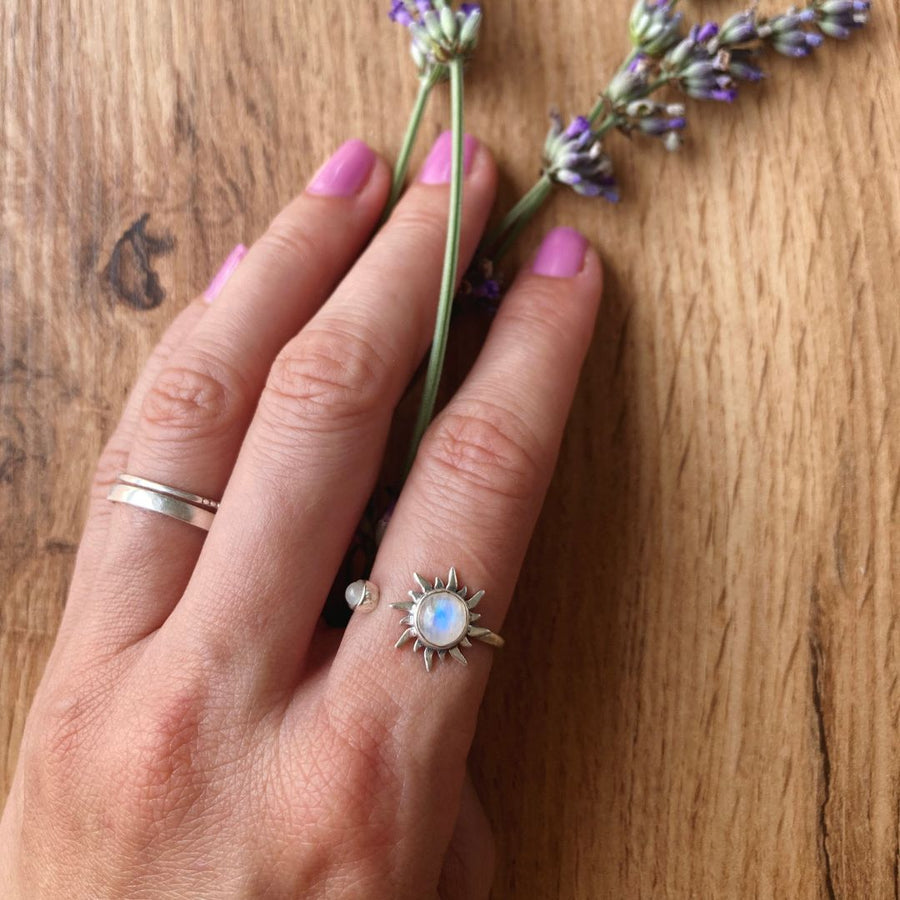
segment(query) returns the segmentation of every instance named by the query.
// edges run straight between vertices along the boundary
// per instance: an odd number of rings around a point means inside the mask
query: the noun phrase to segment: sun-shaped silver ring
[[[471,637],[495,647],[502,647],[504,643],[502,638],[487,628],[473,625],[481,616],[473,611],[484,595],[484,590],[479,590],[467,599],[468,588],[459,586],[455,568],[451,566],[446,584],[438,577],[432,584],[418,574],[413,574],[420,591],[409,590],[410,601],[392,603],[391,607],[408,612],[401,621],[401,625],[408,626],[394,646],[398,647],[415,638],[414,651],[424,649],[425,669],[430,672],[435,653],[442,659],[448,654],[464,666],[468,662],[459,647],[472,647]]]

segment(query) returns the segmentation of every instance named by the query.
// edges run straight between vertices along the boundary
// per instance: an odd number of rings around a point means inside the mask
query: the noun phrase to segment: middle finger
[[[226,649],[230,659],[245,657],[256,679],[275,690],[292,690],[324,598],[377,477],[393,411],[428,344],[433,329],[447,223],[450,140],[446,133],[437,140],[419,176],[389,221],[327,303],[281,353],[272,370],[191,584],[166,626],[172,636],[194,636]],[[494,199],[496,172],[490,154],[472,138],[467,138],[461,252],[462,267],[473,253]]]

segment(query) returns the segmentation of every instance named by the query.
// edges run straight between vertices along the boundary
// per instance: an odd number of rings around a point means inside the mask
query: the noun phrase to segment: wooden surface
[[[895,2],[876,0],[872,26],[848,45],[829,44],[811,61],[772,60],[770,80],[731,108],[694,105],[684,154],[618,138],[609,142],[625,189],[620,207],[561,196],[540,223],[575,223],[592,235],[608,264],[605,304],[556,477],[506,628],[509,650],[498,656],[472,763],[500,840],[496,898],[896,898],[900,879],[900,511],[900,125],[900,26]],[[8,785],[26,712],[57,626],[85,509],[85,481],[135,374],[157,335],[235,243],[252,240],[336,142],[357,134],[392,156],[416,87],[401,35],[385,19],[383,2],[8,0],[0,6],[0,537],[0,793]],[[550,104],[583,110],[626,50],[627,0],[528,3],[489,0],[486,35],[468,84],[468,125],[495,148],[503,170],[504,206],[533,179]],[[444,96],[427,114],[427,138],[448,122]],[[718,0],[690,12],[723,17],[733,6]]]

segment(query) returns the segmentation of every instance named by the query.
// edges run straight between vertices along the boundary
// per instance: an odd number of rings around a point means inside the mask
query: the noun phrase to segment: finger
[[[449,139],[440,137],[420,175],[361,259],[309,325],[285,349],[274,366],[195,578],[170,624],[181,632],[228,645],[230,655],[245,653],[255,675],[269,689],[294,689],[303,656],[326,594],[376,479],[393,410],[427,347],[433,329],[446,233],[449,166]],[[462,266],[474,250],[493,201],[496,173],[490,154],[469,138],[462,224]],[[241,571],[234,571],[234,559],[243,560]],[[228,578],[217,577],[224,570],[231,570]]]
[[[359,715],[382,710],[384,732],[391,735],[403,757],[417,762],[407,769],[407,795],[422,804],[410,814],[423,821],[434,818],[437,828],[410,848],[410,866],[431,858],[449,840],[452,823],[439,818],[458,792],[493,651],[477,642],[465,651],[466,667],[448,656],[425,672],[422,653],[413,652],[411,642],[396,650],[393,646],[406,627],[388,603],[407,600],[413,573],[446,579],[451,565],[471,591],[484,589],[478,625],[499,631],[551,475],[580,370],[591,337],[600,294],[601,274],[598,258],[578,233],[560,228],[547,236],[529,272],[520,277],[503,303],[480,356],[465,383],[427,433],[380,548],[370,580],[381,587],[381,602],[375,614],[353,617],[330,672],[326,690],[340,709],[356,708]]]
[[[120,420],[101,452],[91,487],[89,510],[75,565],[73,584],[94,583],[98,567],[107,546],[111,518],[114,507],[107,499],[108,491],[120,472],[124,471],[137,427],[140,408],[149,389],[170,358],[189,337],[208,308],[205,298],[197,298],[182,310],[168,327],[151,353],[127,399]],[[73,591],[67,602],[57,643],[60,647],[65,643],[72,624],[82,616],[85,604],[92,596],[93,591]]]
[[[276,217],[263,237],[256,242],[187,342],[169,360],[145,396],[126,470],[131,474],[216,500],[222,496],[270,367],[279,350],[306,323],[357,256],[376,223],[386,197],[390,175],[385,164],[363,142],[353,140],[342,146],[317,174],[305,192]],[[184,591],[207,533],[166,516],[124,505],[115,506],[110,545],[104,560],[104,577],[112,589],[104,593],[117,608],[118,639],[130,643],[157,629]],[[107,622],[111,612],[99,598],[95,614]]]

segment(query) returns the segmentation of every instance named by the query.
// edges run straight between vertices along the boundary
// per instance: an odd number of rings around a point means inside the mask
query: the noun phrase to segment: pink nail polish
[[[247,253],[247,248],[243,245],[239,243],[231,252],[228,256],[220,269],[212,280],[204,293],[205,300],[210,303],[217,298],[236,269]]]
[[[375,153],[365,142],[353,139],[343,144],[319,170],[315,175],[307,188],[308,193],[324,196],[348,197],[357,193],[367,181],[373,169],[376,158]]]
[[[424,163],[419,175],[419,181],[425,184],[446,184],[450,182],[452,165],[452,135],[451,131],[445,131],[437,138]],[[464,135],[463,144],[463,166],[465,175],[469,174],[478,144],[477,139],[470,135]]]
[[[535,256],[532,266],[532,271],[539,275],[558,278],[570,278],[578,274],[583,267],[588,243],[584,236],[574,229],[563,227],[558,227],[547,234]]]

